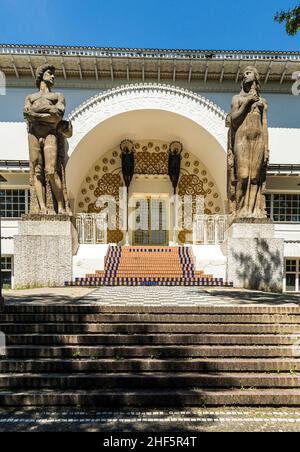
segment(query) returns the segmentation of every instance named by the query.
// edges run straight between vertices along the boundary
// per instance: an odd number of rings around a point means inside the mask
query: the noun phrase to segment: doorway
[[[167,196],[153,195],[147,195],[145,196],[139,195],[139,197],[134,197],[134,220],[133,241],[133,245],[140,246],[169,246],[169,200]]]

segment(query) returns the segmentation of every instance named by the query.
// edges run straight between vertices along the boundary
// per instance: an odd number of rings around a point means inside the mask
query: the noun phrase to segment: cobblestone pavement
[[[174,433],[179,432],[300,432],[300,409],[238,409],[217,408],[213,409],[169,410],[135,410],[135,409],[115,411],[63,410],[14,410],[0,410],[0,432],[37,432],[41,431],[100,432],[170,432]]]

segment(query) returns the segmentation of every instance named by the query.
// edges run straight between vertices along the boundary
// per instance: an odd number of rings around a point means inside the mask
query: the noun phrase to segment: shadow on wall
[[[243,284],[243,288],[268,292],[282,292],[283,268],[283,263],[282,256],[279,250],[274,252],[270,248],[268,241],[264,239],[257,239],[256,242],[257,246],[255,258],[253,258],[253,251],[237,253],[233,252],[233,256],[236,262],[236,267],[240,269],[236,272],[238,280]]]

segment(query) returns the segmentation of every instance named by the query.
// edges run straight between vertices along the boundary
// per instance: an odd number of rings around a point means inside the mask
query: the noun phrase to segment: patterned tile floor
[[[141,306],[195,306],[211,304],[216,305],[225,305],[235,300],[231,299],[225,299],[221,297],[211,295],[205,291],[194,288],[163,287],[103,287],[93,292],[85,297],[84,301],[88,300],[102,304],[113,306]]]
[[[55,305],[74,305],[81,304],[85,305],[132,306],[201,306],[206,305],[210,306],[255,305],[270,305],[274,306],[291,305],[300,306],[300,294],[275,294],[231,288],[169,287],[157,287],[145,286],[143,287],[102,287],[95,289],[78,287],[70,288],[51,288],[20,290],[14,290],[4,291],[5,303],[9,305],[21,304],[50,306]]]
[[[224,306],[234,304],[253,304],[258,303],[262,304],[277,303],[290,303],[294,301],[281,299],[276,295],[248,292],[240,292],[232,290],[208,290],[191,287],[102,287],[92,292],[84,297],[80,302],[114,306],[175,306],[188,307],[208,305],[211,306]]]

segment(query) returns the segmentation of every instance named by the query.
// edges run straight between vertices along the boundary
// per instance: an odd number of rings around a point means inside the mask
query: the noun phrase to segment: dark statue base
[[[66,215],[34,215],[30,214],[24,216],[19,223],[19,232],[15,239],[15,269],[14,288],[19,289],[45,287],[63,287],[66,281],[72,280],[73,256],[77,252],[78,246],[78,238],[74,223],[74,219]]]

